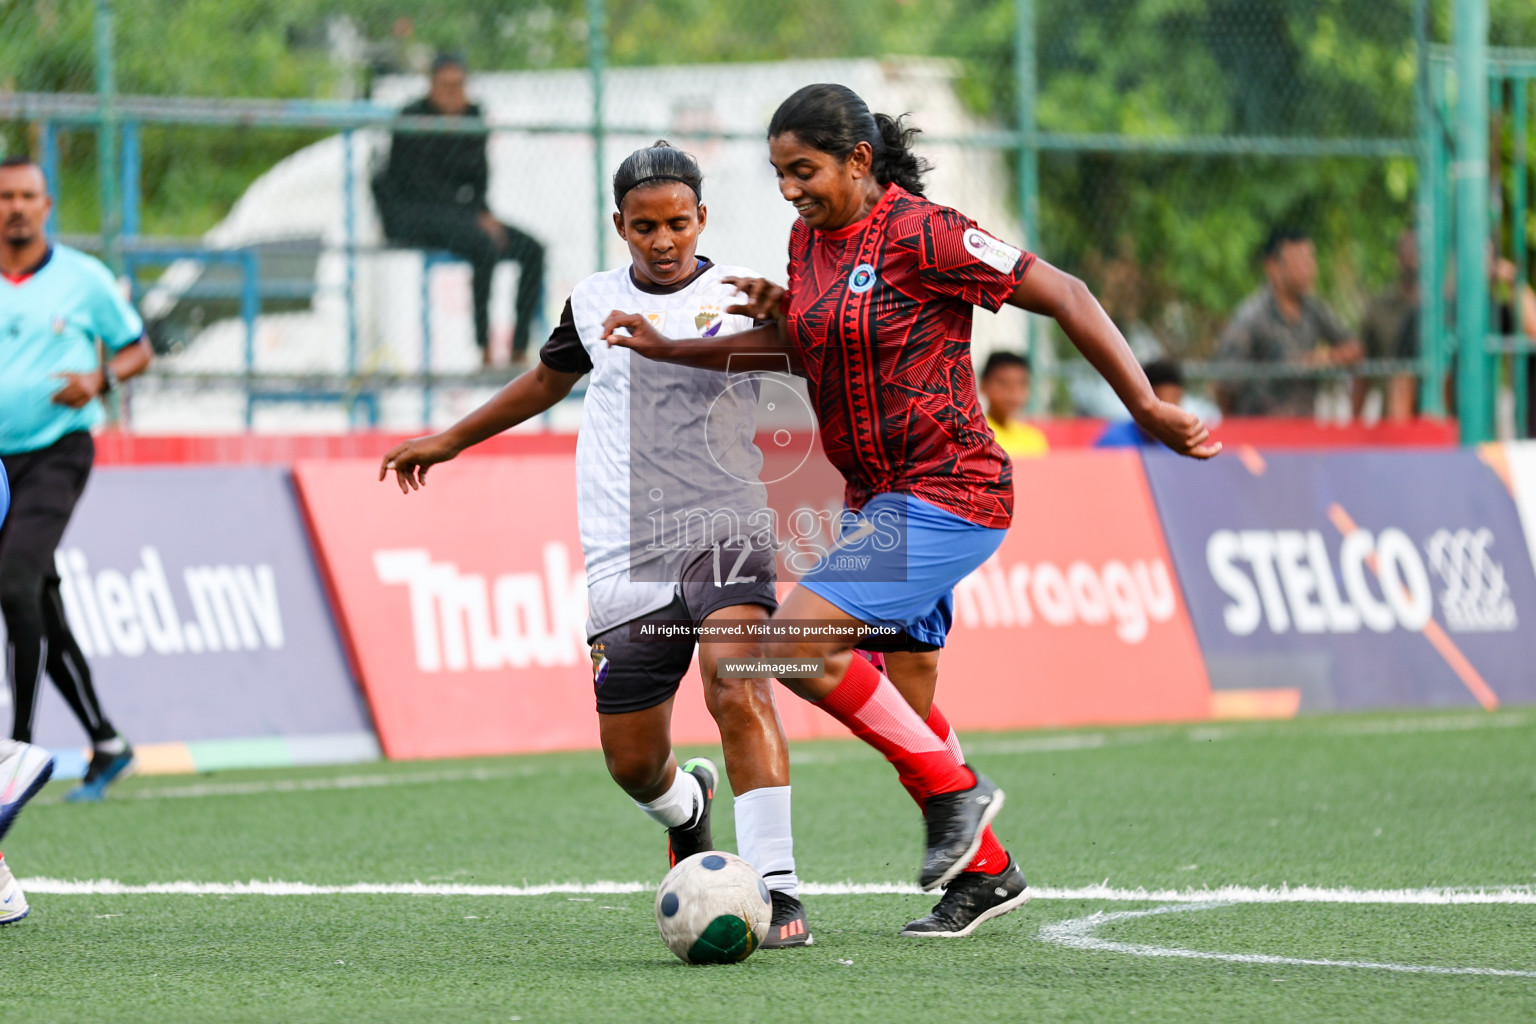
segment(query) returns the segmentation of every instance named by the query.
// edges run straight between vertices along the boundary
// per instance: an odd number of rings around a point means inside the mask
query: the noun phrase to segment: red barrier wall
[[[961,729],[993,729],[1200,719],[1210,714],[1210,691],[1203,662],[1138,454],[1127,452],[1070,452],[1015,464],[1015,520],[996,557],[956,589],[955,623],[944,655],[940,699],[951,722]]]
[[[1460,441],[1456,421],[1425,418],[1402,423],[1379,423],[1371,426],[1355,423],[1342,425],[1320,424],[1308,419],[1254,418],[1228,418],[1211,430],[1213,436],[1227,445],[1247,445],[1259,448],[1332,449],[1343,448],[1402,447],[1452,447]]]
[[[1310,419],[1260,418],[1228,418],[1212,429],[1213,436],[1228,446],[1246,445],[1259,448],[1326,449],[1349,447],[1448,447],[1458,444],[1458,430],[1455,421],[1423,419],[1402,423],[1380,423],[1369,426],[1356,423],[1344,425],[1322,424]],[[1086,419],[1043,420],[1037,424],[1045,434],[1053,451],[1091,447],[1105,428],[1105,421]]]
[[[371,432],[329,435],[281,435],[247,434],[192,436],[145,435],[108,431],[97,436],[97,465],[114,465],[184,463],[290,464],[305,459],[377,458],[399,441],[418,434]],[[1305,419],[1228,419],[1212,431],[1214,436],[1229,446],[1246,445],[1262,448],[1441,447],[1456,445],[1458,437],[1455,421],[1424,419],[1402,424],[1327,426]],[[503,434],[471,449],[466,455],[528,455],[572,453],[575,446],[575,433],[528,433]],[[1103,431],[1105,421],[1085,419],[1042,420],[1039,424],[1054,451],[1089,448]]]
[[[574,462],[567,455],[480,459],[437,467],[424,491],[402,497],[393,482],[378,484],[375,460],[300,461],[294,473],[385,752],[394,759],[596,747],[597,729],[583,629],[585,610],[581,554],[576,530]],[[1069,453],[1017,467],[1018,519],[994,562],[957,589],[955,630],[944,656],[940,701],[957,728],[984,729],[1202,718],[1210,713],[1209,685],[1138,458],[1133,452]],[[718,733],[703,706],[696,670],[685,680],[674,713],[674,738],[680,742],[714,742]],[[835,721],[781,690],[779,705],[787,732],[794,738],[845,735]]]
[[[372,459],[376,461],[394,445],[421,432],[411,434],[371,432],[325,435],[289,435],[245,434],[180,436],[131,434],[108,430],[96,436],[96,465],[192,464],[205,463],[236,464],[292,464],[305,459]],[[470,449],[465,456],[563,454],[575,453],[575,433],[504,433]]]

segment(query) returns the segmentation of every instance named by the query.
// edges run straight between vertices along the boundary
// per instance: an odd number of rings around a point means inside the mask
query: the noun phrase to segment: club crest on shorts
[[[863,294],[872,289],[878,278],[875,269],[870,263],[863,263],[854,268],[849,277],[848,282],[849,290],[855,294]]]
[[[713,337],[718,333],[723,323],[723,317],[719,305],[706,305],[701,308],[694,318],[696,327],[702,337]]]
[[[606,648],[604,643],[599,642],[592,645],[590,652],[593,670],[594,685],[599,688],[605,683],[609,667],[609,662],[606,656]]]

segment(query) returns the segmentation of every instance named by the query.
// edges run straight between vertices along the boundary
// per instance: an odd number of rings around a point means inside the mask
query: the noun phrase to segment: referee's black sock
[[[90,668],[67,622],[60,594],[60,580],[51,575],[46,581],[43,594],[43,611],[48,647],[47,671],[95,745],[99,749],[117,738],[117,731],[103,711],[95,690]]]
[[[12,739],[31,743],[37,697],[47,656],[46,645],[46,625],[34,590],[19,579],[0,579],[0,608],[3,612],[7,631],[7,673],[12,690],[13,706]]]
[[[30,659],[24,656],[19,657],[18,645],[12,641],[7,642],[7,672],[12,694],[13,721],[11,732],[12,739],[26,743],[31,743],[32,726],[38,683],[36,676],[36,667],[40,661],[35,645],[27,645],[33,648]],[[25,678],[18,673],[30,666],[32,670]]]
[[[0,584],[0,602],[3,606],[8,636],[8,670],[13,696],[12,738],[24,742],[32,741],[37,701],[45,670],[51,677],[94,744],[108,743],[118,734],[101,709],[86,661],[65,620],[57,580],[49,580],[43,587],[42,601],[27,600],[28,594],[19,586]]]

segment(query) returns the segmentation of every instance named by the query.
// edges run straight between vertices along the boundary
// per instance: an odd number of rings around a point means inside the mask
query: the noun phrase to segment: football
[[[728,852],[712,851],[696,854],[678,863],[664,878],[658,890],[655,906],[656,919],[664,942],[680,959],[693,964],[739,963],[754,952],[766,937],[771,915],[771,901],[768,888],[760,876],[745,860]]]

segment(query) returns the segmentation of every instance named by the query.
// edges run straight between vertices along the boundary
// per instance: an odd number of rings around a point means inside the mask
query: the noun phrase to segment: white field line
[[[1536,716],[1526,712],[1500,712],[1496,714],[1470,713],[1429,717],[1418,716],[1362,721],[1347,721],[1317,725],[1315,729],[1296,733],[1300,737],[1356,738],[1366,736],[1453,732],[1522,727],[1531,724]],[[1262,735],[1271,736],[1280,734],[1281,730],[1262,724],[1219,724],[1191,726],[1187,732],[1187,739],[1197,742],[1221,741]]]
[[[22,880],[26,892],[56,895],[136,895],[155,894],[237,896],[381,895],[522,897],[557,894],[606,895],[654,891],[654,883],[602,881],[513,886],[452,883],[357,883],[330,885],[280,881],[218,882],[177,881],[134,885],[112,880],[69,880],[38,877]],[[1375,890],[1310,887],[1232,887],[1181,890],[1118,889],[1101,884],[1077,888],[1030,888],[1034,900],[1178,903],[1196,906],[1243,903],[1311,903],[1423,905],[1504,904],[1536,905],[1536,886]],[[801,890],[809,896],[879,895],[921,895],[921,889],[909,883],[840,883],[806,883]]]
[[[213,781],[180,785],[160,785],[114,790],[114,800],[158,800],[296,793],[469,782],[487,782],[545,774],[553,769],[534,763],[512,768],[451,769],[423,772],[358,773],[322,778],[227,782]],[[1093,750],[1183,737],[1191,742],[1216,742],[1272,734],[1278,731],[1255,725],[1208,725],[1187,727],[1152,727],[1111,732],[1078,733],[999,740],[977,739],[965,746],[970,754],[1001,756]],[[1307,732],[1308,736],[1342,738],[1372,735],[1455,731],[1522,726],[1536,720],[1536,715],[1500,712],[1496,715],[1460,715],[1429,718],[1402,718],[1335,726]],[[846,752],[833,750],[791,751],[791,764],[831,764],[877,756],[851,744]],[[62,797],[40,797],[36,806],[62,803]]]
[[[491,769],[464,769],[411,773],[373,773],[306,779],[236,782],[213,781],[176,786],[161,786],[114,791],[113,800],[154,800],[295,793],[465,782],[484,782],[536,775],[548,770],[529,765],[517,768]],[[38,805],[63,802],[62,798],[38,800]]]
[[[1138,956],[1211,960],[1249,964],[1332,967],[1381,970],[1402,973],[1536,978],[1536,971],[1514,970],[1480,967],[1460,967],[1287,957],[1259,954],[1209,952],[1100,939],[1093,934],[1098,928],[1113,922],[1164,914],[1214,909],[1234,904],[1230,901],[1209,901],[1196,903],[1176,904],[1141,910],[1092,915],[1043,926],[1037,936],[1043,941],[1072,948],[1100,952],[1113,952]]]

